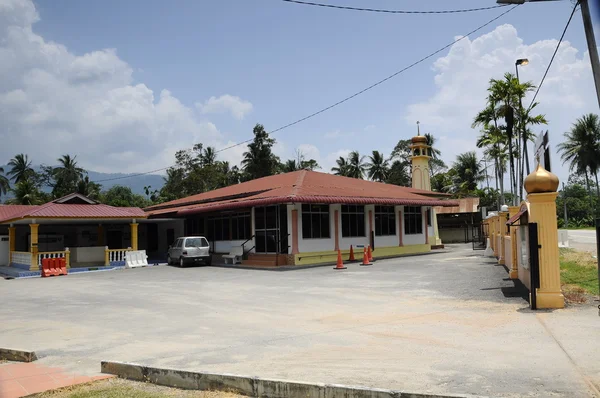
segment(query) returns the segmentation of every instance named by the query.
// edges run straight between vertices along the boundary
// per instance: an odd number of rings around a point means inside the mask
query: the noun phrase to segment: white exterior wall
[[[375,205],[365,205],[365,236],[361,237],[342,237],[342,225],[341,204],[334,204],[329,206],[330,212],[330,238],[320,239],[304,239],[302,235],[302,224],[303,220],[302,215],[301,204],[288,205],[288,229],[291,233],[290,240],[291,245],[291,236],[295,233],[299,233],[298,248],[300,253],[328,251],[333,251],[335,247],[335,214],[335,210],[339,211],[338,227],[339,235],[339,246],[341,250],[348,250],[351,244],[355,248],[360,245],[366,246],[370,243],[369,232],[369,210],[372,210],[373,224],[373,230],[375,230]],[[425,244],[425,233],[413,235],[404,235],[404,230],[399,228],[399,221],[404,212],[404,206],[395,206],[395,235],[385,236],[375,236],[375,248],[380,247],[391,247],[399,245],[399,239],[401,232],[403,235],[403,246]],[[292,210],[298,210],[298,231],[292,231]],[[433,225],[424,229],[432,237],[434,233]],[[426,222],[425,217],[422,222]]]
[[[213,249],[215,253],[228,254],[231,250],[231,248],[236,246],[238,247],[242,245],[246,240],[228,240],[226,241],[215,241]],[[247,250],[254,246],[254,241],[250,241],[245,244],[245,250]],[[250,251],[254,253],[254,250]]]
[[[334,217],[333,212],[334,206],[340,206],[338,205],[329,205],[330,213],[329,221],[330,227],[330,238],[312,239],[305,239],[302,235],[303,226],[302,204],[296,204],[292,207],[298,210],[298,249],[300,253],[312,252],[329,251],[334,250],[335,243],[334,236],[335,231],[334,226]]]
[[[174,220],[166,222],[157,222],[158,227],[158,252],[167,254],[168,247],[174,242],[167,242],[167,230],[172,228],[174,231],[174,239],[184,236],[184,219],[179,220]]]
[[[374,211],[374,205],[365,205],[365,212],[364,216],[365,228],[365,233],[363,237],[342,237],[342,220],[341,205],[334,205],[339,212],[339,220],[340,250],[349,250],[351,244],[355,249],[359,245],[366,246],[370,244],[369,229],[369,209]],[[333,215],[333,210],[331,214]],[[373,220],[374,223],[374,217]]]
[[[406,246],[412,245],[425,244],[425,240],[426,238],[425,233],[417,234],[412,234],[408,235],[404,234],[404,228],[402,232],[403,234],[403,245]],[[423,228],[424,232],[428,231],[430,237],[433,233],[433,226],[427,228]],[[404,206],[397,206],[402,209],[402,218],[404,213]],[[423,215],[422,222],[426,223],[426,215]],[[402,224],[404,226],[404,220]]]

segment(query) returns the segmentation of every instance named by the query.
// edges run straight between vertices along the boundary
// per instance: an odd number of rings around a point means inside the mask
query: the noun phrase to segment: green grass
[[[194,398],[237,398],[242,396],[226,392],[202,391],[191,391],[159,386],[153,384],[136,382],[115,378],[91,383],[63,388],[34,395],[35,398],[121,398],[125,397],[130,398],[171,398],[175,397]]]
[[[598,275],[597,260],[593,258],[590,253],[584,252],[578,252],[572,249],[560,249],[560,256],[561,280],[563,285],[572,286],[576,286],[582,289],[589,294],[598,294]]]

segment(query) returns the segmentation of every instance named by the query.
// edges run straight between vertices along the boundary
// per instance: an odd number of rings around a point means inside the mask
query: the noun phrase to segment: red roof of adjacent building
[[[261,178],[157,205],[149,207],[145,209],[149,216],[156,216],[169,214],[182,215],[204,212],[283,203],[325,203],[401,205],[456,206],[457,202],[430,197],[447,195],[405,187],[339,176],[313,171],[301,170],[293,172]]]
[[[141,208],[120,207],[116,207],[100,204],[87,198],[84,195],[72,194],[40,206],[12,205],[4,205],[0,206],[0,223],[4,223],[26,218],[87,218],[91,219],[100,218],[114,219],[119,218],[147,218],[145,213]]]

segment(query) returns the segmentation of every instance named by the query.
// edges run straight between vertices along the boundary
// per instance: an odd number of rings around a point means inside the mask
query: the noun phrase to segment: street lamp
[[[589,0],[579,0],[586,38],[592,69],[598,102],[600,106],[600,61],[598,54],[589,7]],[[518,5],[527,2],[557,1],[555,0],[496,0],[497,4],[503,4],[507,5],[512,4]]]
[[[531,174],[530,173],[530,169],[528,157],[528,152],[526,147],[527,141],[525,135],[526,133],[524,124],[521,119],[521,134],[523,149],[523,153],[525,156],[526,167],[527,175]],[[519,66],[524,66],[529,64],[529,60],[525,58],[521,59],[517,59],[515,63],[515,67],[516,73],[517,83],[520,84],[519,73]],[[521,117],[523,117],[522,95],[519,95],[519,102]],[[522,177],[522,172],[521,175]]]

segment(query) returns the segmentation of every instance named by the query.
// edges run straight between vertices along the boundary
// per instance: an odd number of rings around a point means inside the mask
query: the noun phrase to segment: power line
[[[364,8],[327,4],[296,0],[280,0],[284,2],[304,5],[347,10],[371,12],[397,14],[444,14],[463,13],[489,10],[507,6],[507,4],[498,5],[486,7],[465,9],[447,10],[433,10],[427,11],[405,10],[394,10],[382,9]]]
[[[335,103],[290,123],[277,128],[269,132],[270,135],[314,117],[346,102],[370,90],[395,77],[421,63],[461,41],[496,21],[519,6],[519,4],[517,4],[495,17],[471,31],[446,45],[403,68],[398,71],[343,99]],[[96,183],[125,179],[154,173],[168,169],[173,166],[169,166],[141,173],[95,181]],[[251,138],[217,150],[214,152],[219,153],[232,148],[251,142],[254,138]]]
[[[540,89],[543,84],[551,66],[566,33],[572,19],[574,15],[579,4],[579,0],[575,4],[572,11],[570,16],[560,38],[553,54],[550,61],[540,82],[529,106],[527,112],[529,112],[534,104],[536,98]]]

